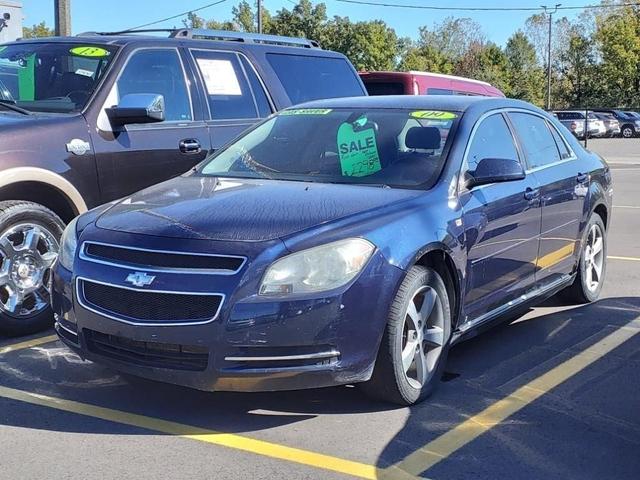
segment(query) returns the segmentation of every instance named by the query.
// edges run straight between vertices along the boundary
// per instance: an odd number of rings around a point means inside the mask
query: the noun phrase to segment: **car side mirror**
[[[120,127],[129,124],[152,123],[165,121],[165,105],[163,95],[155,94],[137,93],[123,96],[118,105],[105,109],[108,118],[113,127]]]
[[[476,169],[472,172],[467,172],[466,184],[467,188],[471,188],[480,185],[493,183],[515,181],[525,179],[525,172],[519,160],[498,158],[485,158],[478,163]]]

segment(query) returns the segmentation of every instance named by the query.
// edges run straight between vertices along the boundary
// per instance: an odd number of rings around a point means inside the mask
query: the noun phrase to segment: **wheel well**
[[[26,182],[19,182],[5,186],[0,189],[0,201],[9,200],[19,200],[35,202],[48,208],[55,213],[66,223],[73,219],[78,213],[71,201],[65,194],[58,189],[48,184],[40,182],[24,181]]]
[[[455,324],[459,316],[460,302],[460,291],[456,266],[451,257],[443,250],[433,250],[428,252],[418,259],[416,265],[432,268],[441,276],[445,284],[449,298],[450,308],[452,315],[453,326],[455,329]]]
[[[608,225],[607,221],[608,219],[608,214],[606,206],[602,204],[600,204],[595,207],[594,212],[598,214],[602,219],[603,222],[605,226],[605,229]]]

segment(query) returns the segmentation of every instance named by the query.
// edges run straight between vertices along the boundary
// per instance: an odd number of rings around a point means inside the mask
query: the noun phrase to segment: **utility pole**
[[[552,72],[551,61],[552,53],[551,55],[552,41],[552,18],[554,13],[556,13],[561,4],[556,4],[552,12],[549,6],[548,8],[545,4],[540,7],[543,8],[545,14],[549,16],[548,41],[547,64],[547,110],[551,110],[551,76]]]
[[[55,36],[71,36],[71,0],[54,0],[54,6],[55,10],[54,14],[55,18]]]
[[[263,32],[262,17],[262,0],[257,0],[257,21],[258,33],[262,34]]]

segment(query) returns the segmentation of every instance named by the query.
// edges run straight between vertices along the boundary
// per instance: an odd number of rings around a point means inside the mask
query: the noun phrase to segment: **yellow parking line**
[[[58,337],[55,335],[51,335],[49,336],[41,337],[17,343],[2,347],[0,347],[0,354],[3,354],[23,349],[29,348],[43,344],[48,343],[55,341]]]
[[[438,437],[393,466],[389,467],[389,471],[398,471],[417,476],[432,467],[492,428],[502,423],[508,418],[571,377],[577,374],[640,332],[640,325],[637,321],[633,321],[634,327],[628,325],[620,328],[573,357],[533,380],[506,397],[496,402],[481,412],[469,418],[457,426]]]
[[[608,259],[618,260],[627,261],[635,261],[640,262],[640,258],[635,257],[615,256],[607,256]]]
[[[0,385],[0,397],[14,400],[127,425],[149,430],[252,453],[268,457],[349,475],[365,479],[377,479],[380,470],[375,466],[301,449],[286,446],[233,434],[218,432],[165,420],[74,401],[6,387]]]

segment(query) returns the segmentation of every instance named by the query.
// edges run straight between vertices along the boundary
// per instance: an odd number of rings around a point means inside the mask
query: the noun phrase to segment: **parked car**
[[[451,345],[558,292],[577,302],[595,301],[602,287],[606,268],[606,235],[612,203],[611,173],[603,159],[585,150],[552,116],[527,103],[513,100],[454,96],[395,96],[322,100],[287,109],[251,129],[186,174],[81,215],[66,228],[53,275],[53,300],[57,333],[65,344],[85,358],[134,375],[206,390],[282,390],[364,382],[364,390],[384,400],[407,405],[425,398],[438,383]]]
[[[584,133],[585,129],[585,122],[569,118],[568,119],[566,115],[562,115],[563,119],[560,119],[558,113],[554,112],[550,112],[554,117],[558,119],[561,124],[571,133],[578,139],[584,139],[585,137]]]
[[[86,34],[74,37],[25,40],[0,46],[0,121],[3,143],[0,176],[0,249],[5,273],[0,280],[0,332],[18,334],[34,331],[52,324],[47,286],[52,263],[58,251],[58,240],[66,223],[83,211],[185,172],[260,119],[290,105],[318,98],[367,95],[355,69],[343,55],[318,48],[313,41],[275,36],[185,29],[172,32],[170,38],[134,35]]]
[[[506,96],[499,89],[486,82],[463,77],[425,72],[412,71],[408,72],[360,72],[360,76],[366,87],[369,95],[461,95],[502,97]]]
[[[572,110],[562,110],[554,112],[561,123],[571,129],[573,125],[582,123],[583,127],[582,131],[582,135],[576,134],[580,139],[584,139],[584,127],[586,122],[587,130],[587,135],[590,137],[604,137],[607,133],[607,129],[603,121],[597,118],[595,114],[589,111],[588,116],[584,111]],[[584,121],[586,117],[588,121]]]
[[[606,136],[611,138],[613,137],[617,137],[621,135],[621,130],[619,121],[611,114],[599,112],[595,112],[594,114],[598,119],[602,120],[605,126],[606,130]]]
[[[599,108],[597,109],[593,109],[594,112],[599,113],[608,113],[614,116],[619,122],[621,130],[621,136],[625,138],[631,138],[640,135],[640,119],[637,119],[620,110],[614,109]]]

